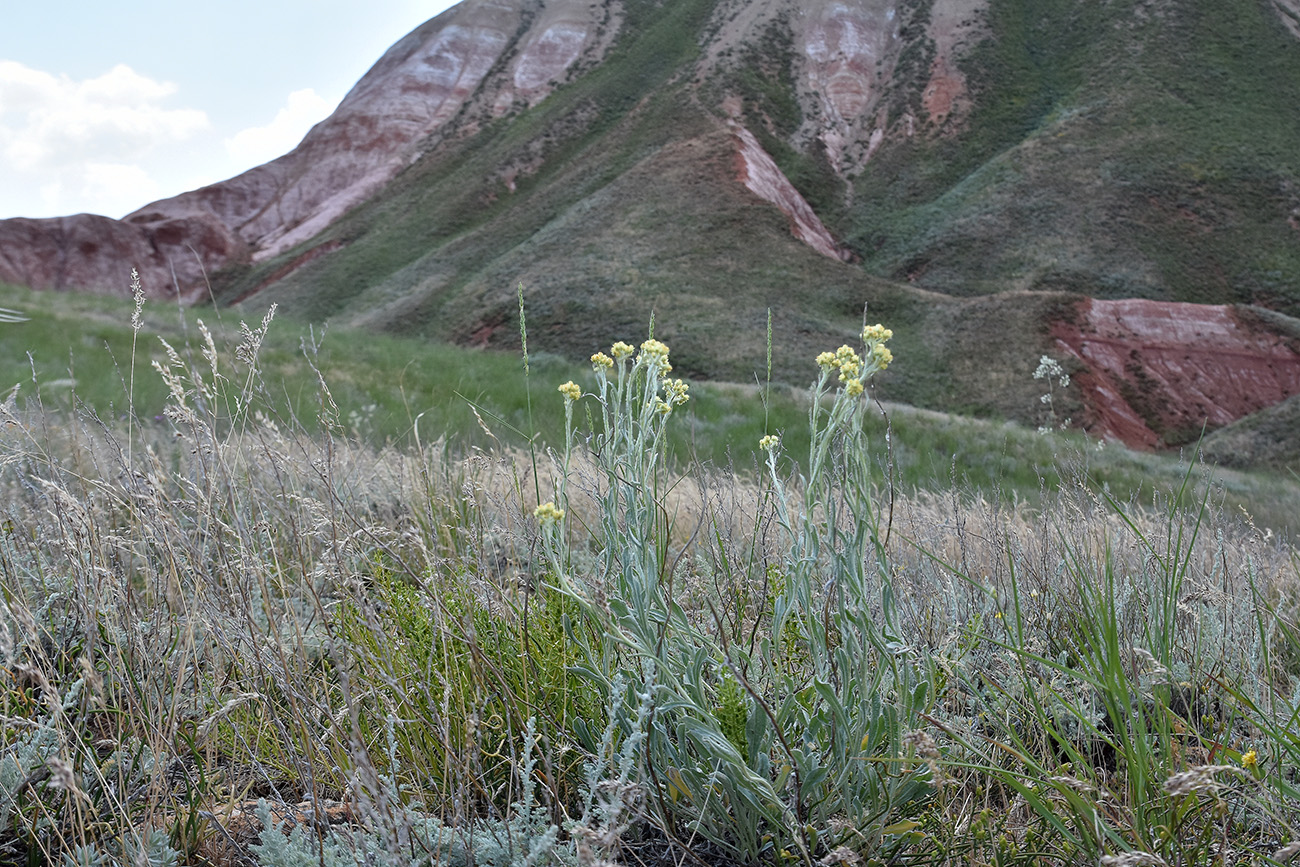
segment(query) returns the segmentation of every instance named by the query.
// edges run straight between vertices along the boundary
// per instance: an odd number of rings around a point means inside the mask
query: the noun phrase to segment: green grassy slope
[[[642,334],[653,312],[690,375],[750,382],[764,355],[763,327],[772,308],[779,380],[800,382],[799,358],[849,338],[866,315],[890,323],[914,359],[909,371],[882,379],[883,395],[916,405],[1031,420],[1032,387],[1022,383],[1048,343],[1042,323],[1065,295],[960,306],[950,298],[1026,290],[1221,302],[1243,300],[1300,313],[1300,235],[1285,222],[1300,193],[1300,92],[1276,83],[1300,80],[1300,47],[1261,0],[1075,3],[1070,0],[992,0],[986,38],[965,61],[977,104],[964,126],[936,135],[891,138],[847,191],[818,153],[790,145],[803,113],[794,94],[790,33],[780,25],[738,54],[738,65],[699,86],[692,77],[715,5],[707,0],[630,3],[628,26],[607,59],[538,105],[486,123],[465,119],[379,195],[307,244],[270,263],[217,275],[220,300],[249,298],[256,309],[274,301],[303,321],[331,320],[414,337],[504,348],[518,346],[513,321],[517,283],[525,284],[537,347],[579,360],[610,340]],[[732,141],[714,106],[725,91],[742,91],[753,109],[750,124],[783,168],[863,261],[851,266],[823,258],[793,238],[783,215],[736,184]],[[924,75],[898,80],[889,103],[911,108]],[[295,260],[322,243],[333,251],[292,269]],[[917,292],[907,281],[945,293]]]
[[[859,267],[823,257],[794,238],[784,215],[737,184],[734,144],[725,126],[685,81],[670,77],[695,58],[693,33],[702,27],[710,4],[678,2],[597,69],[536,107],[463,138],[446,140],[368,204],[352,213],[311,243],[342,245],[273,283],[250,299],[256,308],[278,301],[289,314],[311,322],[325,319],[413,337],[510,349],[518,346],[516,286],[525,284],[533,347],[580,360],[613,340],[643,336],[653,314],[680,370],[691,377],[750,382],[764,365],[767,312],[773,310],[774,379],[802,385],[813,355],[855,337],[863,318],[890,323],[910,364],[881,378],[882,396],[918,405],[1032,420],[1035,394],[1030,375],[1040,353],[1051,349],[1044,322],[1065,297],[959,302],[873,277]],[[303,253],[299,249],[247,273],[223,275],[219,282],[224,300],[243,297]],[[989,338],[998,332],[1018,335],[991,354]],[[503,172],[522,167],[514,192],[507,189]],[[673,67],[663,45],[679,46]]]
[[[886,146],[854,184],[855,210],[841,226],[871,270],[956,294],[997,292],[1009,287],[1069,289],[1103,297],[1139,297],[1202,302],[1253,302],[1295,314],[1300,308],[1300,234],[1286,222],[1300,198],[1300,100],[1300,44],[1284,30],[1271,3],[1260,0],[1076,3],[1071,0],[993,0],[988,19],[990,35],[964,64],[978,102],[965,128],[940,137],[896,141]]]
[[[563,434],[562,401],[555,388],[570,378],[589,388],[595,383],[588,367],[535,349],[534,315],[529,310],[530,376],[525,379],[519,353],[475,349],[348,328],[321,329],[281,315],[272,323],[259,357],[260,376],[253,380],[256,405],[283,427],[300,424],[317,433],[322,402],[312,358],[329,388],[339,433],[375,444],[409,444],[416,429],[424,444],[445,436],[457,450],[500,445],[523,448],[531,431],[542,445],[557,445]],[[169,305],[147,304],[135,349],[134,399],[129,399],[133,335],[130,302],[98,296],[42,293],[0,285],[0,306],[24,311],[30,321],[0,325],[0,387],[18,386],[19,405],[45,405],[55,421],[93,410],[111,426],[123,422],[132,405],[138,422],[165,430],[166,389],[150,362],[167,363],[160,337],[175,347],[182,359],[210,381],[198,319],[213,332],[221,373],[242,390],[248,370],[233,357],[240,338],[239,320],[232,311],[181,310]],[[1080,482],[1142,503],[1178,487],[1186,468],[1180,456],[1138,454],[1111,443],[1101,448],[1078,434],[1042,436],[1027,427],[889,404],[887,416],[871,416],[868,433],[881,446],[880,481],[889,474],[903,487],[1033,502],[1045,491]],[[773,347],[773,368],[788,367],[802,382],[800,386],[692,382],[692,398],[672,427],[674,454],[681,465],[696,462],[756,471],[755,445],[765,433],[782,433],[787,454],[796,462],[808,449],[806,388],[816,374],[811,358],[785,358],[781,347]],[[1218,500],[1247,510],[1260,525],[1300,533],[1300,484],[1290,476],[1247,471],[1198,472],[1198,478],[1214,478]],[[884,394],[884,379],[924,380],[925,363],[945,365],[968,377],[983,364],[977,351],[960,358],[943,355],[915,336],[895,335],[896,360],[875,393]],[[987,316],[974,305],[964,308],[971,342],[988,329]],[[656,333],[668,339],[677,361],[666,318]],[[1276,466],[1272,454],[1260,456],[1262,467]],[[316,352],[303,353],[315,341]]]
[[[1277,405],[1251,415],[1208,435],[1205,442],[1205,452],[1210,459],[1225,466],[1240,467],[1273,468],[1292,478],[1300,474],[1300,444],[1295,433],[1300,430],[1300,397],[1293,397]]]

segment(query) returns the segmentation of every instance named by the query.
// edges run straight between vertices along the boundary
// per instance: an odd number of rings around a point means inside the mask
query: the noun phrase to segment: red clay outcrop
[[[1252,320],[1244,308],[1139,300],[1084,300],[1075,307],[1072,316],[1055,321],[1051,332],[1061,350],[1084,367],[1072,377],[1080,390],[1085,407],[1084,428],[1097,436],[1116,439],[1134,447],[1154,449],[1195,439],[1203,426],[1212,430],[1300,393],[1300,339]]]

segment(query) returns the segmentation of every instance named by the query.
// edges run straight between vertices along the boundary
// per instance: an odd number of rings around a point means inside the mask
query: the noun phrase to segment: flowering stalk
[[[601,429],[593,440],[597,459],[609,483],[602,504],[602,527],[609,538],[621,538],[621,546],[605,546],[606,574],[618,576],[619,580],[640,582],[637,593],[643,598],[651,595],[664,567],[666,535],[660,515],[658,478],[662,467],[667,422],[674,409],[688,402],[688,386],[681,380],[667,378],[673,369],[668,359],[668,347],[658,340],[647,339],[638,351],[625,342],[614,343],[608,355],[600,351],[591,357],[597,382],[595,396],[600,406]]]
[[[1058,420],[1054,399],[1054,391],[1053,380],[1063,391],[1070,386],[1070,378],[1057,360],[1043,354],[1033,376],[1034,380],[1045,379],[1047,384],[1047,391],[1040,398],[1040,402],[1047,408],[1048,422],[1037,429],[1039,434],[1045,434],[1057,428],[1064,430],[1070,426],[1071,419]]]
[[[803,504],[797,521],[790,513],[784,484],[776,469],[775,448],[760,443],[768,453],[768,471],[776,496],[777,518],[789,537],[786,584],[782,598],[777,600],[772,634],[778,646],[785,639],[785,619],[798,612],[804,632],[819,636],[826,631],[826,621],[816,610],[817,575],[829,565],[823,562],[827,554],[834,559],[831,570],[841,593],[848,591],[854,601],[864,601],[866,575],[863,568],[875,527],[870,495],[870,459],[863,429],[866,407],[863,396],[868,379],[892,363],[892,353],[885,345],[893,333],[879,324],[865,327],[861,335],[864,349],[862,356],[847,344],[817,357],[820,373],[813,387],[809,418],[811,436],[807,477],[801,480]],[[829,464],[835,454],[840,456],[843,472],[835,472]],[[838,518],[841,508],[849,511],[847,526]],[[823,542],[829,542],[831,550],[823,553]]]
[[[565,429],[562,472],[557,484],[556,494],[562,508],[568,509],[567,485],[570,469],[570,462],[572,451],[569,445],[572,441],[573,421],[573,412],[574,404],[582,397],[582,389],[571,380],[558,387],[558,391],[564,396]]]

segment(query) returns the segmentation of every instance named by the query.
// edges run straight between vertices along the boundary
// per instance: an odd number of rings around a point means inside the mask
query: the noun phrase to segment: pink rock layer
[[[789,218],[793,235],[823,255],[844,261],[850,258],[848,251],[840,247],[811,207],[749,131],[738,124],[733,130],[736,139],[738,162],[737,170],[738,180],[759,197],[773,204]]]
[[[1087,368],[1074,377],[1086,406],[1085,429],[1098,436],[1117,439],[1131,446],[1151,449],[1193,436],[1203,427],[1215,429],[1300,393],[1300,340],[1243,320],[1240,309],[1228,306],[1132,300],[1086,300],[1076,306],[1073,317],[1055,322],[1052,332],[1060,349]]]

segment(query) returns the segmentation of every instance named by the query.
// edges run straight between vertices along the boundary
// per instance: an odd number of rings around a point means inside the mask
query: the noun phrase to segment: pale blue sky
[[[87,212],[119,217],[153,200],[227,178],[290,150],[314,122],[323,119],[385,50],[411,30],[454,4],[453,0],[261,0],[221,0],[217,2],[64,0],[54,13],[48,4],[6,2],[0,29],[0,217],[42,217]]]

